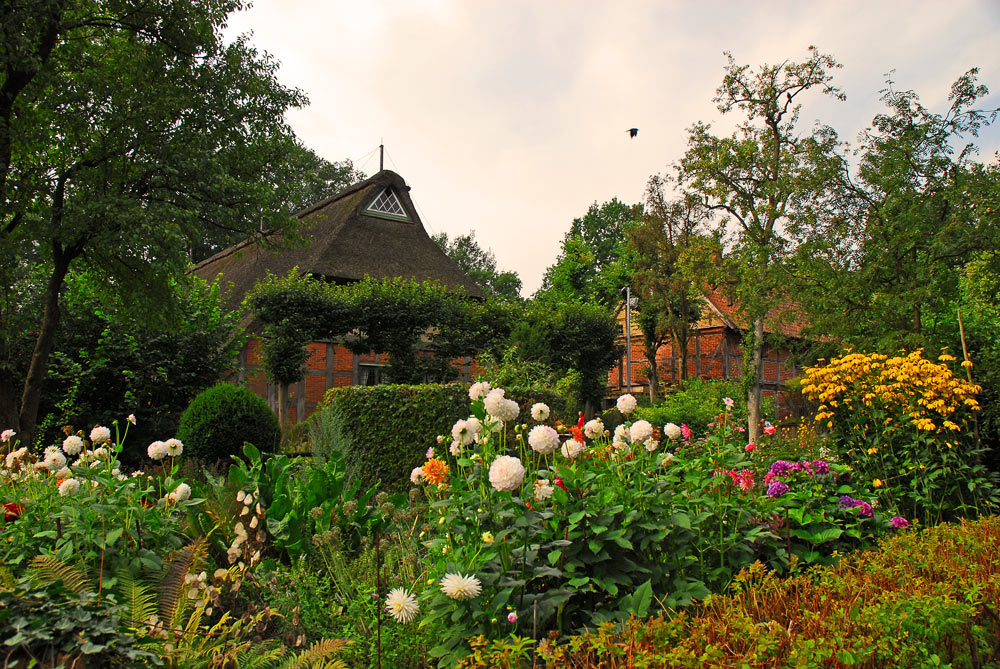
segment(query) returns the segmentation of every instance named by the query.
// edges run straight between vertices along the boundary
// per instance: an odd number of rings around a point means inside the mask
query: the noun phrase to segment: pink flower
[[[513,624],[517,621],[517,615],[515,611],[511,611],[508,615],[507,618],[509,622]]]
[[[753,443],[748,443],[745,447],[745,452],[750,453],[752,453],[755,449],[755,444]]]
[[[682,424],[681,429],[683,438],[686,440],[690,440],[692,437],[692,432],[690,428],[686,424]]]
[[[746,429],[745,428],[741,426],[738,426],[734,428],[736,432],[741,433],[745,433]]]
[[[429,447],[426,453],[426,459],[430,459],[434,457],[434,451],[433,447]]]
[[[732,409],[734,405],[734,401],[731,397],[726,397],[722,399],[728,411]]]
[[[763,429],[763,432],[767,435],[772,435],[775,433],[775,429],[774,425],[766,424]]]

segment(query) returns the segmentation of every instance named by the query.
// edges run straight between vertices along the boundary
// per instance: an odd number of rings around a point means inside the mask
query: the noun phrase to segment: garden
[[[7,666],[324,667],[524,666],[869,665],[906,658],[907,665],[987,666],[998,658],[996,484],[981,462],[974,433],[978,388],[955,373],[955,358],[943,352],[935,361],[916,351],[894,356],[849,352],[806,370],[800,389],[818,408],[809,420],[762,426],[758,443],[746,441],[745,408],[725,393],[737,384],[694,384],[674,400],[692,412],[690,422],[655,424],[645,418],[673,410],[669,397],[660,407],[643,406],[626,393],[609,410],[589,418],[488,383],[345,388],[329,392],[324,406],[298,432],[297,455],[259,450],[281,433],[267,404],[245,389],[225,383],[201,393],[184,413],[176,437],[135,445],[136,416],[81,430],[66,426],[62,440],[36,453],[10,430],[3,432],[0,616]],[[693,393],[707,411],[691,410]]]

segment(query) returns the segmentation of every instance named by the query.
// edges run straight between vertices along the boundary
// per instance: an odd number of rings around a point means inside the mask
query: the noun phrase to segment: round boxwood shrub
[[[181,417],[177,435],[191,456],[212,460],[228,460],[230,455],[241,455],[244,441],[249,441],[262,451],[276,451],[280,443],[281,431],[277,418],[264,400],[247,388],[227,383],[220,383],[199,393],[191,402]]]

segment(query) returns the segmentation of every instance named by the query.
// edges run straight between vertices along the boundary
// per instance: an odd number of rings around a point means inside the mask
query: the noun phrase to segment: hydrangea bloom
[[[890,519],[890,526],[894,529],[907,529],[909,526],[909,521],[902,517],[896,516]]]
[[[768,488],[766,494],[769,497],[776,498],[781,496],[789,491],[788,485],[780,481],[773,481]]]
[[[179,456],[183,451],[183,443],[179,440],[175,438],[167,440],[164,444],[168,456],[173,457]]]
[[[479,580],[473,576],[467,576],[459,574],[448,573],[441,581],[440,587],[443,593],[449,597],[456,600],[470,600],[478,596],[481,591],[481,584]]]
[[[829,465],[826,461],[822,460],[816,460],[811,463],[815,472],[816,473],[822,475],[830,473],[830,469]]]
[[[586,437],[590,439],[596,439],[602,436],[605,430],[604,424],[600,418],[596,418],[589,421],[584,425],[583,430]]]
[[[69,435],[64,440],[62,446],[64,452],[69,455],[76,455],[82,451],[84,444],[82,438],[76,435]]]
[[[674,441],[681,437],[681,428],[677,425],[673,423],[669,423],[663,426],[663,434],[668,438]]]
[[[505,492],[513,492],[519,489],[526,471],[518,458],[510,456],[503,455],[497,457],[491,465],[489,472],[489,479],[494,488],[498,491]]]
[[[547,404],[539,402],[532,405],[530,412],[532,419],[538,422],[546,421],[550,415],[550,409]]]
[[[89,436],[92,443],[99,444],[109,442],[111,437],[111,432],[107,427],[101,426],[96,426],[91,431]]]
[[[391,590],[387,596],[385,602],[385,609],[399,623],[406,624],[414,619],[419,610],[418,602],[414,594],[408,592],[403,588],[398,587]]]
[[[148,457],[154,460],[163,460],[168,454],[167,447],[165,443],[161,441],[153,441],[147,448]]]
[[[788,461],[778,460],[771,464],[770,473],[775,476],[780,476],[796,469],[795,465]]]
[[[616,402],[616,405],[618,409],[622,414],[627,415],[634,411],[637,405],[636,398],[632,395],[627,393],[619,397]]]
[[[653,427],[647,420],[639,420],[632,424],[629,430],[629,437],[631,442],[636,443],[642,443],[651,437],[653,432]]]
[[[470,400],[475,401],[483,398],[490,392],[491,388],[490,383],[483,381],[485,382],[477,382],[470,387],[469,394]]]
[[[529,432],[528,439],[529,444],[533,450],[543,455],[547,455],[556,451],[559,447],[559,436],[557,431],[553,428],[547,425],[537,425]]]
[[[569,439],[562,444],[561,449],[561,453],[566,457],[570,459],[574,459],[583,453],[585,449],[585,444],[575,439]]]

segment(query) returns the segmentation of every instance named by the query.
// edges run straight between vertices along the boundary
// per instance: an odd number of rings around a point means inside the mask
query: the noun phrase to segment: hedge
[[[410,487],[409,476],[413,468],[423,465],[428,447],[435,446],[438,454],[447,457],[451,428],[456,421],[470,416],[468,384],[446,384],[354,386],[334,388],[327,391],[320,409],[309,420],[318,421],[323,418],[320,412],[334,412],[339,433],[337,440],[344,455],[347,479],[351,483],[360,482],[363,488],[380,481],[382,489],[388,492],[406,492]],[[575,416],[564,415],[568,411],[565,401],[549,393],[508,389],[507,396],[518,401],[521,408],[520,420],[530,421],[529,410],[534,402],[541,401],[551,405],[554,419],[575,420]],[[449,440],[438,447],[437,435],[445,435]]]

